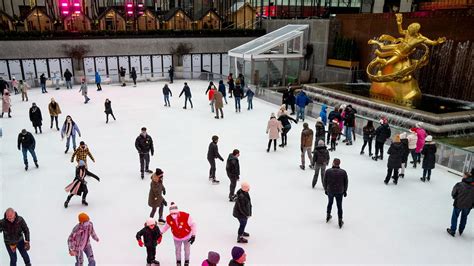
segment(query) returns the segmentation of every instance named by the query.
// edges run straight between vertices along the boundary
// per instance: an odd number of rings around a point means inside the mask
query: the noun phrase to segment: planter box
[[[345,68],[349,69],[358,68],[359,64],[359,62],[357,61],[351,61],[332,59],[328,59],[327,61],[327,65],[332,66],[338,67]]]

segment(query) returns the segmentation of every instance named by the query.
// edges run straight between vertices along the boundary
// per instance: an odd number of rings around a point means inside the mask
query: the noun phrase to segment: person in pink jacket
[[[270,150],[271,144],[273,140],[274,147],[274,151],[276,151],[276,143],[280,133],[282,130],[282,124],[276,118],[274,113],[272,113],[271,116],[270,120],[268,121],[266,133],[269,135],[269,140],[267,150],[268,153]]]
[[[90,243],[90,237],[99,243],[99,239],[96,234],[92,223],[89,217],[86,213],[80,213],[78,216],[79,223],[73,229],[71,233],[68,238],[69,255],[75,256],[76,260],[76,265],[83,265],[84,259],[84,253],[88,260],[89,266],[95,266],[96,264],[93,253],[92,247]]]
[[[14,90],[14,94],[17,95],[15,94],[19,94],[18,86],[19,82],[18,84],[18,80],[15,79],[15,77],[13,77],[11,83],[12,86]]]
[[[423,124],[424,123],[418,122],[416,125],[417,143],[415,153],[416,151],[416,161],[417,163],[421,163],[421,151],[422,151],[425,144],[425,139],[427,136],[427,135],[426,131],[422,128]]]

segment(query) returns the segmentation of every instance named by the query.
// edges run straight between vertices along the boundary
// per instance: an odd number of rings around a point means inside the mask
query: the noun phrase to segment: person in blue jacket
[[[247,90],[244,96],[244,98],[247,97],[248,106],[248,110],[253,110],[253,98],[255,94],[251,89],[252,88],[247,88]]]
[[[96,71],[95,74],[95,82],[97,86],[97,91],[101,91],[102,90],[101,85],[101,77],[98,71]]]
[[[319,114],[324,125],[325,127],[327,123],[327,105],[323,104],[321,108],[320,114]]]
[[[221,81],[220,79],[218,87],[218,91],[221,92],[222,96],[223,94],[223,98],[226,104],[227,104],[226,93],[226,88],[224,83],[222,79]]]
[[[312,102],[312,101],[306,94],[303,90],[301,90],[296,97],[297,113],[297,115],[296,119],[297,121],[301,118],[304,122],[305,118],[305,106]]]

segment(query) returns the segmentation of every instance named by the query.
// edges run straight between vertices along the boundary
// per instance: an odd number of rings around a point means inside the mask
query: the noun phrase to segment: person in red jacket
[[[169,209],[170,213],[167,217],[165,226],[161,229],[161,234],[164,234],[170,227],[174,238],[177,266],[181,266],[181,260],[182,246],[184,246],[185,259],[184,266],[189,266],[190,252],[190,245],[194,244],[196,232],[196,226],[190,215],[188,213],[179,211],[177,205],[173,202],[172,202]]]
[[[205,93],[206,94],[208,94],[208,98],[210,103],[209,104],[211,107],[211,112],[214,113],[214,94],[215,94],[217,90],[215,86],[212,81],[211,81]]]
[[[161,243],[162,237],[160,230],[157,225],[155,220],[152,218],[148,218],[145,224],[144,228],[137,232],[136,237],[138,244],[141,247],[145,246],[147,253],[147,264],[154,264],[159,266],[161,264],[155,259],[156,253],[156,249],[157,245]],[[144,241],[142,241],[142,236]]]

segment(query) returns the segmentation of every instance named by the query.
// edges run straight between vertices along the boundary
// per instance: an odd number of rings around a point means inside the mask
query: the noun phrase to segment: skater
[[[12,85],[14,92],[15,95],[19,94],[18,85],[19,84],[17,80],[16,81],[15,77],[12,77],[11,85]]]
[[[400,171],[399,176],[400,178],[404,178],[404,176],[405,170],[407,166],[408,158],[410,152],[408,144],[409,145],[406,132],[404,132],[400,134],[400,141],[402,145],[403,149],[402,150],[402,162]]]
[[[239,181],[240,177],[240,167],[238,157],[240,156],[240,152],[238,149],[234,149],[232,153],[230,154],[229,154],[226,165],[226,169],[227,175],[230,180],[229,200],[230,202],[234,202],[236,198],[235,191],[237,181]]]
[[[162,90],[163,92],[165,105],[163,106],[167,107],[166,106],[170,107],[170,104],[169,97],[172,97],[172,93],[169,87],[168,88],[168,84],[165,84]]]
[[[417,157],[416,150],[417,140],[418,138],[416,132],[416,128],[411,128],[409,133],[407,137],[408,141],[409,150],[412,158],[412,161],[409,163],[413,164],[413,168],[416,168],[417,162]]]
[[[88,158],[88,155],[95,164],[95,160],[90,151],[88,147],[85,143],[84,141],[81,141],[79,146],[77,150],[76,148],[74,152],[72,155],[71,159],[71,163],[72,163],[74,162],[74,158],[76,158],[76,162],[79,163],[80,161],[84,161],[87,168],[87,156]]]
[[[344,123],[345,129],[344,127],[345,133],[345,141],[346,145],[351,145],[353,144],[352,139],[352,135],[354,130],[355,122],[355,109],[354,111],[351,105],[348,105],[345,110],[344,113]]]
[[[60,72],[54,72],[53,75],[53,77],[55,85],[55,90],[59,90],[60,88],[59,84],[61,79]]]
[[[459,235],[462,235],[466,225],[468,216],[472,208],[474,208],[474,178],[472,175],[474,169],[472,169],[470,174],[469,172],[464,173],[462,180],[455,185],[452,190],[451,194],[454,200],[453,206],[453,210],[451,220],[451,227],[447,228],[447,232],[454,237],[456,232],[457,227],[457,223],[459,215],[461,215],[461,218],[459,226]]]
[[[251,199],[249,193],[250,187],[247,182],[242,182],[241,187],[237,192],[235,203],[233,211],[233,216],[239,220],[239,226],[237,239],[237,243],[248,243],[248,240],[246,238],[250,236],[249,233],[245,232],[245,228],[247,224],[248,218],[252,217],[252,208]]]
[[[375,134],[375,129],[373,125],[373,121],[368,121],[366,125],[366,126],[363,127],[363,137],[364,143],[361,149],[361,150],[360,154],[362,155],[366,153],[364,151],[366,146],[368,143],[369,155],[370,156],[372,156],[372,144],[373,138]]]
[[[53,127],[53,120],[55,120],[57,130],[59,130],[58,121],[58,117],[60,113],[61,115],[61,110],[59,105],[55,100],[54,98],[51,98],[51,102],[49,103],[48,108],[50,114],[51,120],[50,128],[52,129]]]
[[[213,100],[215,105],[216,113],[215,119],[219,119],[219,111],[220,113],[220,118],[222,119],[224,118],[223,111],[224,104],[223,103],[223,98],[224,98],[221,92],[220,91],[216,91],[214,94],[214,100]]]
[[[151,266],[153,263],[155,266],[159,266],[160,262],[156,260],[156,249],[157,245],[161,243],[162,235],[159,228],[156,223],[156,221],[152,218],[148,218],[145,223],[144,228],[137,232],[136,237],[137,242],[138,240],[138,245],[141,247],[145,246],[147,254],[147,265]],[[143,241],[142,239],[143,236]]]
[[[421,163],[421,154],[425,144],[425,139],[427,136],[427,135],[426,131],[422,128],[423,124],[424,123],[419,122],[415,124],[417,125],[416,126],[417,142],[416,149],[417,163]]]
[[[379,160],[377,159],[383,160],[383,155],[384,145],[387,139],[389,139],[391,135],[391,131],[386,118],[384,118],[380,120],[380,125],[375,131],[375,156],[371,158],[376,161]]]
[[[5,89],[3,94],[2,101],[2,113],[0,117],[3,118],[4,113],[8,113],[8,117],[11,118],[11,105],[10,92],[6,89]]]
[[[234,246],[231,251],[232,259],[229,263],[229,266],[244,266],[246,261],[246,256],[247,256],[243,248],[236,246]]]
[[[313,161],[312,154],[313,134],[313,132],[309,127],[308,123],[303,123],[303,129],[301,135],[301,143],[300,147],[301,153],[301,163],[300,168],[305,171],[305,154],[307,154],[309,159],[309,166],[312,170],[313,167],[312,162]]]
[[[247,110],[253,110],[253,98],[255,94],[252,90],[251,88],[248,88],[244,96],[244,98],[247,97],[248,106]]]
[[[168,71],[170,82],[170,84],[172,84],[174,80],[174,67],[172,66],[171,65]]]
[[[88,170],[84,161],[80,160],[76,168],[74,180],[64,190],[69,193],[69,194],[64,204],[64,207],[67,208],[69,203],[71,199],[74,195],[81,196],[82,194],[82,205],[88,206],[86,199],[88,192],[87,181],[85,181],[86,176],[90,176],[100,182],[100,178],[96,175]]]
[[[19,83],[19,89],[21,93],[22,99],[22,101],[28,101],[28,95],[27,93],[30,88],[30,87],[27,83],[22,80],[20,80]]]
[[[126,69],[125,68],[121,66],[119,69],[119,75],[120,83],[122,83],[122,85],[120,86],[125,87],[126,85],[125,77],[126,73]]]
[[[221,81],[220,79],[218,87],[218,91],[221,93],[226,104],[228,104],[226,96],[226,88],[224,83],[222,79]]]
[[[325,193],[328,197],[327,213],[326,222],[328,222],[332,219],[331,212],[334,199],[336,199],[336,201],[338,212],[338,224],[341,229],[343,225],[343,210],[342,205],[343,197],[347,197],[348,181],[348,177],[346,171],[340,168],[340,159],[336,158],[333,161],[332,168],[328,169],[325,173],[325,177],[323,180],[323,184]]]
[[[291,125],[290,121],[292,121],[297,124],[298,122],[298,121],[287,115],[286,112],[284,113],[278,117],[278,119],[281,123],[283,127],[281,134],[282,138],[282,143],[278,146],[283,147],[287,146],[287,135],[288,133],[291,129]]]
[[[216,92],[217,91],[212,81],[211,81],[205,93],[206,94],[208,95],[209,103],[209,104],[211,107],[211,112],[214,113],[214,95]]]
[[[66,85],[66,89],[72,89],[72,83],[71,78],[72,80],[72,73],[68,70],[70,69],[66,69],[66,70],[63,75],[64,76]]]
[[[327,166],[330,160],[330,156],[326,146],[325,145],[325,141],[323,140],[319,140],[318,143],[313,152],[313,163],[315,171],[312,182],[312,188],[314,189],[317,183],[319,177],[319,173],[321,173],[321,176],[322,184],[324,184],[325,174]]]
[[[329,123],[328,126],[327,143],[328,144],[330,143],[331,135],[328,133],[332,131],[331,130],[333,126],[337,126],[338,124],[338,122],[334,123],[333,121],[336,119],[337,121],[341,121],[342,119],[340,112],[339,114],[339,109],[336,107],[334,110],[329,113],[328,118]]]
[[[288,115],[288,113],[285,108],[286,108],[284,104],[283,103],[280,107],[280,108],[277,113],[277,118],[284,114]]]
[[[10,258],[10,266],[17,266],[17,250],[18,250],[23,259],[26,266],[31,266],[30,258],[29,257],[28,252],[30,249],[30,234],[29,229],[25,221],[22,217],[18,215],[14,209],[8,208],[4,214],[4,218],[0,220],[0,232],[3,232],[4,240],[6,248]]]
[[[235,106],[236,112],[240,112],[241,110],[241,99],[243,96],[243,90],[241,86],[240,85],[236,85],[234,90],[233,91],[233,98],[234,96]]]
[[[115,122],[116,119],[113,113],[113,111],[111,105],[111,101],[107,98],[105,101],[104,105],[105,107],[105,111],[104,111],[106,115],[106,123],[108,123],[109,119],[109,115],[111,115]]]
[[[285,110],[288,110],[288,106],[290,106],[292,111],[290,115],[294,115],[295,113],[295,97],[291,88],[291,84],[290,83],[288,88],[284,93],[283,91],[282,100],[282,104],[286,105],[285,106]]]
[[[191,106],[191,108],[193,108],[193,104],[191,99],[192,97],[191,91],[187,83],[185,81],[183,89],[180,94],[179,97],[181,97],[184,92],[185,98],[185,104],[183,108],[183,109],[187,109],[187,101],[189,101]]]
[[[219,139],[219,137],[215,135],[213,137],[212,135],[212,140],[208,148],[207,158],[210,165],[209,178],[209,179],[212,183],[213,184],[219,184],[220,181],[217,180],[215,175],[216,171],[215,159],[220,159],[221,161],[225,161],[219,153],[217,144]]]
[[[142,127],[141,130],[141,134],[136,138],[135,142],[135,146],[139,154],[140,166],[141,179],[144,179],[144,174],[145,170],[148,173],[153,173],[153,171],[149,170],[150,154],[150,152],[152,157],[154,154],[154,148],[153,141],[150,135],[147,134],[147,130],[146,127]]]
[[[296,121],[299,121],[299,119],[305,120],[305,108],[308,104],[312,102],[312,101],[306,94],[303,90],[300,90],[300,91],[297,96],[296,99],[297,112]]]
[[[229,73],[228,77],[228,81],[227,81],[229,88],[229,98],[232,98],[232,94],[235,87],[235,85],[233,77],[233,73]]]
[[[94,266],[96,265],[90,240],[91,236],[96,242],[99,242],[99,239],[96,234],[94,228],[93,224],[87,214],[82,212],[78,215],[78,219],[79,223],[74,227],[68,238],[68,242],[69,252],[70,256],[75,256],[77,266],[81,265],[82,266],[84,262],[84,254],[86,255],[88,262],[88,266]]]
[[[3,79],[4,78],[0,76],[0,91],[3,97],[3,94],[6,89],[7,91],[9,87],[9,86],[8,82]]]
[[[431,135],[428,135],[425,140],[424,146],[421,152],[422,155],[423,153],[423,160],[422,164],[423,172],[423,176],[419,179],[424,182],[426,181],[424,180],[430,181],[431,175],[431,170],[435,168],[436,158],[436,154],[437,148],[435,143]]]
[[[387,174],[385,178],[384,183],[387,185],[391,178],[393,178],[393,182],[396,186],[397,185],[399,176],[399,168],[400,170],[402,164],[403,158],[404,149],[402,144],[400,141],[400,137],[399,135],[395,135],[393,141],[388,150],[387,153],[389,155],[387,165]]]
[[[269,140],[267,150],[268,153],[270,150],[271,144],[273,140],[274,151],[276,151],[277,141],[278,138],[283,129],[280,121],[277,120],[274,113],[271,113],[271,116],[269,121],[268,122],[266,132],[269,136]]]
[[[47,78],[46,78],[44,73],[40,75],[40,84],[42,92],[43,93],[48,93],[46,89],[46,82]]]
[[[33,159],[34,163],[37,169],[39,167],[38,162],[35,151],[35,146],[36,144],[35,139],[32,134],[25,129],[24,128],[18,136],[17,147],[19,151],[21,145],[21,150],[23,155],[23,159],[25,166],[25,171],[29,170],[28,169],[28,164],[27,153],[28,151],[31,155]]]
[[[239,86],[243,89],[244,88],[246,83],[245,82],[245,78],[243,74],[241,73],[239,73],[238,76],[236,83],[236,85],[241,85]]]
[[[315,137],[315,147],[316,147],[320,139],[321,140],[325,141],[325,126],[323,122],[322,121],[321,117],[318,117],[316,120],[315,128],[316,132]]]
[[[338,121],[337,119],[333,119],[331,124],[333,124],[330,127],[330,131],[328,132],[328,136],[330,136],[330,147],[329,151],[336,151],[337,140],[340,134],[340,128],[338,125]]]
[[[150,214],[150,218],[154,218],[157,208],[159,208],[159,218],[158,222],[161,224],[165,224],[165,220],[163,220],[163,209],[167,204],[162,195],[166,195],[166,190],[163,183],[164,172],[160,168],[156,168],[156,172],[152,174],[151,179],[149,195],[148,200],[148,204],[152,209]]]
[[[130,78],[132,78],[134,85],[134,87],[136,87],[137,75],[135,68],[136,67],[132,67],[131,71],[130,72]]]
[[[85,102],[83,103],[87,104],[90,100],[90,99],[87,95],[88,91],[87,82],[86,84],[85,79],[83,79],[81,83],[81,88],[80,86],[79,92],[82,92],[82,96],[84,96]]]
[[[202,262],[201,266],[217,266],[220,260],[220,256],[217,252],[209,251],[208,256],[208,258]]]
[[[174,240],[177,266],[181,266],[182,258],[182,246],[184,246],[184,250],[185,256],[184,266],[189,266],[190,252],[190,246],[195,242],[196,234],[196,226],[193,220],[189,214],[185,212],[179,211],[177,205],[172,201],[169,209],[170,215],[167,216],[165,226],[162,228],[161,233],[164,234],[170,227],[172,232]]]
[[[76,132],[81,138],[81,133],[77,125],[72,119],[72,117],[68,115],[65,120],[62,127],[61,132],[61,139],[67,138],[66,144],[66,148],[65,153],[67,153],[69,149],[70,141],[72,138],[73,148],[74,152],[76,149]]]
[[[39,128],[39,132],[42,133],[42,128],[41,130],[42,122],[42,117],[41,110],[37,107],[36,103],[32,103],[32,107],[29,110],[29,117],[35,130],[35,134],[37,134]]]
[[[324,103],[321,107],[321,112],[320,110],[319,117],[320,117],[322,122],[324,126],[325,127],[326,127],[328,118],[327,115],[327,105],[325,104]]]
[[[101,77],[98,71],[96,71],[95,74],[95,82],[97,87],[97,91],[101,91],[102,90],[101,83]]]

